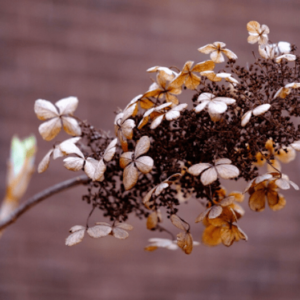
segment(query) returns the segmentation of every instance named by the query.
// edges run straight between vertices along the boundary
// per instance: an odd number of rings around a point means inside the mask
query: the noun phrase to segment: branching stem
[[[2,230],[7,227],[13,223],[22,215],[27,211],[37,204],[46,199],[52,196],[69,188],[79,185],[87,183],[90,179],[85,175],[81,175],[71,179],[61,182],[42,191],[38,193],[29,199],[24,203],[22,204],[5,219],[0,222],[0,230]]]

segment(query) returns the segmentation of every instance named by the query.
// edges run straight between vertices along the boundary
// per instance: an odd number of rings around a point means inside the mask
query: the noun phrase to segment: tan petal
[[[124,169],[123,176],[123,183],[126,191],[130,189],[137,183],[138,177],[138,171],[135,167],[133,163],[131,164],[130,164]]]
[[[277,204],[278,204],[279,200],[279,196],[277,190],[275,189],[268,189],[267,196],[268,204],[271,209]]]
[[[195,223],[198,223],[203,221],[206,217],[210,210],[207,210],[199,214],[195,221]]]
[[[247,112],[242,116],[242,120],[241,125],[242,127],[246,126],[248,122],[249,122],[252,115],[252,110],[251,110]]]
[[[158,218],[156,210],[155,212],[153,212],[148,216],[146,225],[149,230],[156,228],[156,227],[158,223]]]
[[[135,158],[137,158],[142,155],[149,151],[150,145],[150,140],[148,136],[142,136],[139,140],[136,145],[135,152]]]
[[[183,232],[179,232],[181,233],[177,234],[177,244],[186,254],[190,254],[192,252],[193,248],[193,239],[191,234],[189,233]]]
[[[216,227],[211,225],[207,227],[206,227],[203,233],[202,237],[202,241],[205,245],[210,246],[215,246],[221,243],[222,242],[220,233],[221,227]]]
[[[80,149],[75,145],[75,141],[76,142],[81,138],[73,138],[68,140],[67,140],[63,142],[59,145],[59,149],[61,150],[64,155],[75,154],[77,154],[79,157],[84,158],[84,156]]]
[[[191,71],[194,72],[200,72],[198,73],[210,70],[213,70],[215,66],[214,62],[210,60],[202,62],[196,64],[192,69]]]
[[[51,150],[47,152],[47,153],[39,164],[38,167],[38,173],[42,173],[43,172],[48,168],[50,161],[51,156],[53,152],[53,149],[51,149]]]
[[[283,149],[281,149],[280,148],[279,153],[276,154],[276,158],[282,162],[284,163],[288,163],[292,161],[296,158],[296,154],[295,150],[291,147],[287,147]]]
[[[127,165],[131,163],[132,161],[133,152],[125,152],[124,154],[123,152],[120,158],[120,167],[124,169]]]
[[[55,103],[56,105],[59,109],[60,115],[72,115],[76,109],[78,105],[78,99],[75,97],[70,97],[59,100]]]
[[[78,123],[78,121],[71,117],[67,117],[63,116],[60,118],[62,119],[63,127],[66,133],[73,136],[80,136],[81,134],[81,129]]]
[[[140,103],[141,108],[144,109],[148,109],[154,106],[154,103],[150,100],[146,98],[142,98],[139,103]]]
[[[285,198],[281,195],[279,195],[279,198],[277,204],[276,204],[271,207],[270,205],[270,208],[274,211],[280,210],[285,207],[286,203],[286,202]]]
[[[250,33],[255,33],[255,34],[259,32],[260,32],[260,24],[256,21],[251,21],[247,23],[247,31]]]
[[[61,122],[60,118],[56,117],[40,125],[38,130],[44,140],[49,141],[56,137],[57,135],[60,131],[62,126],[61,127]]]
[[[244,201],[244,197],[245,197],[243,193],[239,192],[232,192],[227,196],[233,196],[235,201],[238,202],[242,202]]]
[[[180,90],[183,84],[184,84],[186,79],[188,75],[189,74],[183,73],[181,73],[170,82],[169,87],[176,88],[174,89],[180,88]]]
[[[38,99],[37,101],[36,99],[34,106],[34,110],[39,120],[45,120],[57,117],[59,116],[58,112],[55,106],[50,102],[46,100]]]
[[[187,231],[189,229],[189,225],[176,215],[174,214],[172,215],[171,215],[170,219],[173,225],[178,228],[184,231]]]
[[[154,188],[153,188],[145,195],[143,199],[143,203],[146,207],[150,209],[149,206],[153,204],[151,203],[154,201],[149,201],[152,199],[152,195],[156,188],[155,186]]]
[[[138,129],[140,130],[141,129],[148,123],[149,119],[149,118],[150,117],[147,116],[143,117],[143,118],[138,125]]]
[[[163,182],[157,186],[155,190],[155,196],[156,196],[160,195],[163,190],[169,187],[170,184],[166,182]]]
[[[216,181],[218,176],[217,175],[216,169],[213,167],[210,168],[203,172],[201,176],[201,180],[202,184],[206,186],[207,185],[211,184],[212,182]]]
[[[260,115],[264,113],[270,109],[271,105],[269,104],[262,104],[264,105],[260,105],[256,107],[253,111],[253,115],[256,116]]]
[[[129,118],[129,117],[133,116],[137,108],[136,109],[136,105],[136,104],[129,107],[123,111],[123,115],[121,121],[121,123],[125,123],[123,122]]]
[[[106,236],[110,234],[112,230],[112,228],[109,224],[109,226],[105,225],[95,225],[95,226],[88,228],[87,233],[88,233],[90,237],[94,238],[98,238]]]
[[[177,105],[179,102],[178,98],[175,96],[169,93],[167,93],[166,96],[166,101],[169,102],[174,103],[172,104]]]
[[[152,169],[154,164],[154,162],[152,158],[148,156],[143,156],[136,159],[135,164],[136,166],[139,170],[141,172],[144,174],[145,174],[149,173]]]
[[[199,77],[196,75],[192,73],[187,77],[187,78],[185,82],[185,85],[188,89],[195,90],[200,83],[201,81],[200,77]]]
[[[213,219],[219,216],[220,216],[221,212],[222,214],[223,208],[220,206],[216,205],[212,207],[209,212],[208,217],[209,219]]]
[[[123,229],[129,231],[133,230],[133,226],[127,223],[116,222],[114,226],[115,227]]]
[[[122,150],[125,152],[129,151],[128,150],[128,143],[126,139],[121,130],[119,130],[118,133],[118,137],[121,144]]]
[[[68,157],[63,160],[64,164],[65,167],[69,170],[73,171],[77,171],[82,170],[84,162],[84,159],[75,157]]]
[[[121,239],[125,239],[129,237],[129,233],[125,230],[121,228],[115,227],[114,227],[112,231],[112,235],[116,238]]]
[[[95,177],[95,173],[98,163],[98,161],[93,158],[89,157],[88,157],[85,162],[84,170],[88,177],[94,181],[98,180]]]
[[[249,207],[254,211],[263,211],[265,208],[265,192],[263,189],[261,190],[256,191],[250,196],[249,201]]]
[[[247,39],[248,43],[253,44],[257,42],[258,42],[259,38],[259,36],[257,35],[249,35]]]
[[[202,47],[198,48],[198,51],[205,54],[209,54],[214,51],[216,50],[216,46],[215,46],[212,44],[208,44]]]

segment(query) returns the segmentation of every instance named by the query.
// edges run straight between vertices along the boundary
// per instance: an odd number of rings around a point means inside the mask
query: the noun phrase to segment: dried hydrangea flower
[[[178,75],[171,83],[172,86],[176,87],[180,87],[184,84],[187,88],[193,90],[197,88],[201,81],[200,77],[194,74],[194,72],[200,73],[204,71],[213,70],[215,66],[214,62],[212,61],[206,61],[199,63],[198,63],[192,67],[194,63],[193,61],[187,61],[183,67],[182,71],[178,74]]]
[[[241,126],[243,127],[247,125],[250,120],[250,119],[253,113],[254,116],[258,116],[263,114],[269,110],[271,106],[270,104],[262,104],[253,109],[246,112],[242,117]]]
[[[181,232],[177,234],[177,244],[186,254],[190,254],[192,252],[193,248],[193,240],[192,236],[190,232],[190,226],[184,221],[176,215],[172,214],[174,215],[171,215],[170,219],[173,225],[179,229],[182,230]]]
[[[260,55],[265,59],[272,59],[276,57],[276,52],[273,46],[269,44],[261,44],[263,45],[259,45],[258,50]]]
[[[201,73],[201,76],[205,76],[206,77],[210,80],[214,82],[218,82],[224,79],[229,82],[234,84],[238,84],[239,83],[236,79],[232,77],[230,73],[223,73],[225,72],[218,73],[214,73],[214,71],[205,71]]]
[[[38,166],[38,173],[42,173],[42,172],[46,171],[49,165],[51,156],[55,159],[62,157],[69,154],[70,153],[76,153],[79,149],[75,146],[77,149],[74,149],[73,146],[76,143],[81,139],[80,137],[76,137],[67,140],[57,145],[56,145],[50,150],[47,153],[41,161]],[[67,148],[68,149],[68,153],[63,149]],[[69,150],[72,149],[74,150]]]
[[[148,173],[152,170],[154,162],[152,158],[148,156],[141,156],[149,151],[150,145],[150,140],[148,136],[143,136],[137,143],[136,147],[134,152],[126,152],[121,155],[120,160],[120,166],[124,169],[123,176],[123,183],[126,191],[130,189],[137,183],[138,177],[138,170],[144,174]]]
[[[166,102],[170,102],[177,106],[178,102],[178,98],[175,96],[181,94],[182,91],[181,88],[175,87],[169,83],[171,82],[166,79],[165,72],[163,71],[159,71],[156,77],[157,79],[157,83],[155,82],[150,86],[148,91],[143,95],[143,98],[147,98],[152,97],[159,99],[161,99],[165,97]]]
[[[39,132],[44,140],[49,141],[56,137],[60,131],[62,126],[66,133],[73,136],[81,136],[81,129],[76,119],[72,117],[75,110],[76,110],[78,103],[78,99],[75,97],[69,97],[57,101],[54,106],[50,101],[39,99],[35,101],[34,110],[39,120],[48,120],[39,126]]]
[[[230,105],[236,102],[236,100],[231,98],[225,97],[218,97],[211,93],[201,93],[198,98],[197,101],[199,104],[194,109],[196,113],[198,113],[202,111],[205,107],[208,107],[208,111],[213,121],[214,121],[215,117],[215,115],[218,115],[224,113],[227,109],[227,105]]]
[[[114,125],[115,129],[115,133],[119,140],[123,151],[128,151],[128,146],[127,139],[132,139],[133,135],[133,128],[135,127],[135,123],[134,120],[128,118],[132,117],[130,116],[135,116],[138,110],[137,102],[127,108],[122,112],[118,114],[115,118]]]
[[[267,25],[265,25],[259,26],[261,25],[257,22],[255,21],[251,21],[247,23],[247,28],[249,35],[248,39],[248,43],[253,44],[257,42],[259,43],[257,44],[266,44],[268,41],[268,35],[270,31]]]
[[[88,233],[90,237],[95,238],[105,237],[106,236],[111,235],[119,239],[124,239],[128,238],[129,234],[127,231],[133,230],[133,226],[129,224],[125,223],[116,222],[112,225],[109,224],[104,222],[97,222],[95,226],[91,227],[88,228],[87,233]]]
[[[75,225],[70,229],[70,233],[72,233],[66,238],[65,245],[70,246],[76,245],[77,244],[81,242],[85,234],[86,228],[86,227],[79,225]]]
[[[217,180],[218,176],[219,176],[224,179],[228,179],[237,177],[240,173],[238,168],[232,165],[231,164],[231,160],[230,160],[226,158],[223,158],[215,160],[215,164],[213,165],[209,163],[202,163],[196,164],[190,167],[188,170],[189,173],[195,176],[197,176],[201,174],[201,181],[204,186],[208,185],[212,183]]]
[[[204,46],[199,48],[198,51],[205,54],[210,54],[210,57],[213,62],[217,63],[221,63],[225,61],[223,56],[222,53],[226,55],[228,59],[235,60],[237,59],[237,55],[230,50],[225,48],[226,44],[222,42],[215,42],[212,44],[208,44]]]

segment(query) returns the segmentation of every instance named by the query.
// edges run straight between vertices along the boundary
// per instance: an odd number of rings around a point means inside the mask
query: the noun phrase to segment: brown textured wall
[[[229,49],[238,54],[241,64],[252,61],[251,51],[257,48],[247,44],[246,22],[256,20],[269,26],[271,30],[271,41],[286,40],[298,44],[300,24],[299,18],[300,4],[297,0],[248,1],[234,0],[187,1],[99,0],[2,0],[0,4],[0,123],[1,127],[0,146],[0,196],[5,190],[6,160],[8,156],[11,136],[16,133],[23,137],[31,133],[37,134],[38,121],[33,112],[34,101],[38,98],[54,101],[70,95],[78,96],[80,102],[77,115],[92,122],[96,126],[111,131],[116,107],[124,107],[129,100],[146,90],[150,82],[146,69],[155,65],[176,66],[181,67],[186,60],[202,61],[208,57],[197,52],[198,47],[217,40],[226,42]],[[157,235],[145,230],[145,224],[133,218],[129,222],[136,226],[129,239],[120,242],[111,238],[99,240],[85,239],[83,243],[72,248],[64,247],[64,240],[70,227],[75,224],[83,224],[90,209],[78,196],[83,189],[78,187],[46,201],[30,211],[6,231],[0,242],[0,300],[67,299],[121,299],[128,300],[167,299],[246,300],[255,299],[294,300],[299,299],[300,261],[300,212],[299,193],[285,192],[288,202],[284,210],[276,213],[268,211],[259,214],[249,211],[245,202],[247,213],[239,224],[248,233],[249,243],[240,242],[228,249],[222,246],[215,248],[197,247],[190,257],[180,252],[159,251],[149,254],[142,250],[149,238]],[[34,176],[27,196],[73,175],[64,170],[60,161],[54,161],[46,173]],[[51,146],[38,137],[38,162]],[[190,203],[186,208],[186,215],[193,219],[201,208],[196,203]],[[297,168],[300,164],[298,159],[289,170],[290,178],[300,184]],[[201,225],[193,225],[193,236],[198,240],[202,231]],[[103,217],[98,212],[97,221]]]

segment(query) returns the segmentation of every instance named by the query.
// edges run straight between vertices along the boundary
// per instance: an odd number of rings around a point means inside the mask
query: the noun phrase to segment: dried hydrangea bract
[[[112,223],[99,222],[92,226],[73,226],[65,244],[70,246],[81,242],[85,234],[95,239],[111,235],[119,239],[127,238],[132,227],[126,223],[130,215],[134,215],[143,220],[148,230],[169,234],[170,238],[152,238],[144,250],[151,251],[161,248],[172,250],[180,249],[186,254],[190,254],[197,243],[193,241],[191,223],[196,221],[195,227],[202,225],[202,244],[209,246],[223,245],[228,247],[239,241],[247,241],[247,236],[239,225],[240,219],[246,214],[242,202],[245,198],[251,210],[261,213],[267,205],[274,212],[282,209],[290,202],[280,193],[292,188],[299,191],[299,186],[286,175],[285,165],[295,160],[296,152],[300,150],[300,128],[298,124],[300,113],[300,57],[295,53],[296,46],[284,41],[271,43],[268,36],[270,31],[267,25],[261,25],[256,21],[250,21],[247,25],[249,44],[258,44],[257,54],[253,55],[253,62],[243,67],[237,63],[237,55],[227,48],[224,42],[215,42],[199,48],[199,52],[210,55],[211,59],[197,63],[187,59],[182,68],[161,66],[150,67],[147,71],[152,83],[124,105],[124,109],[117,112],[114,121],[116,139],[104,131],[97,129],[87,121],[82,121],[72,116],[79,101],[74,97],[65,98],[53,104],[45,100],[37,100],[34,108],[38,118],[45,121],[38,129],[45,140],[51,141],[63,127],[74,138],[55,142],[37,167],[39,172],[44,172],[48,167],[51,159],[63,158],[63,164],[70,171],[84,171],[88,175],[87,191],[81,198],[93,207],[91,213],[100,210]],[[182,203],[196,200],[205,206],[185,220],[180,217]],[[223,185],[230,180],[234,181],[245,180],[248,184],[243,193],[235,191],[227,193]],[[186,88],[193,94],[189,102],[185,95]],[[173,225],[171,231],[164,227],[169,219]],[[221,64],[219,69],[215,70],[215,63]]]

